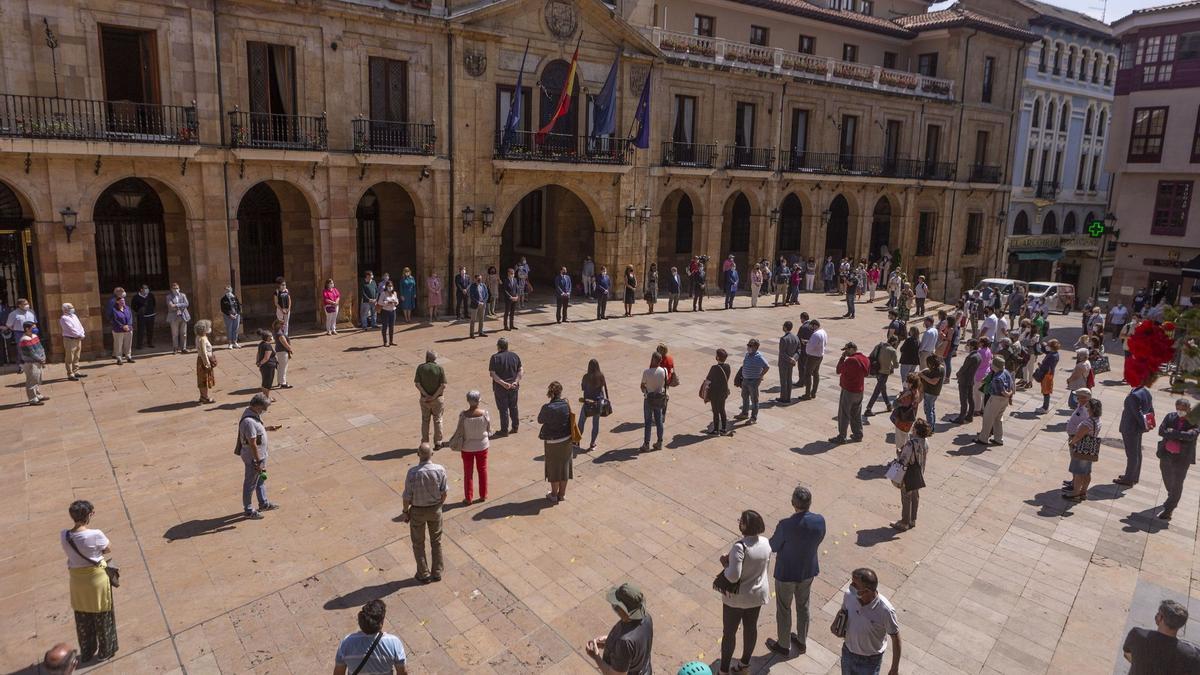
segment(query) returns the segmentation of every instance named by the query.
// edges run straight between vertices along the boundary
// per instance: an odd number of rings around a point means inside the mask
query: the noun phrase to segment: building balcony
[[[325,151],[328,146],[328,130],[325,116],[312,116],[243,112],[236,109],[228,113],[230,132],[230,148],[248,148],[317,151]]]
[[[948,101],[953,100],[953,81],[909,72],[843,61],[831,58],[715,38],[698,36],[645,26],[643,33],[672,60],[765,73],[772,73],[814,82],[824,82],[887,93],[899,94]]]
[[[534,132],[520,131],[507,134],[501,131],[496,133],[493,158],[499,160],[552,162],[556,163],[626,165],[631,162],[632,140],[607,137],[590,137],[565,134],[549,134],[539,143]]]
[[[433,155],[436,147],[436,136],[433,123],[416,123],[374,120],[360,118],[352,121],[352,128],[355,153],[364,153],[412,155]]]
[[[1003,174],[1002,167],[994,165],[989,165],[973,164],[970,169],[969,182],[979,183],[996,184],[1001,183]]]
[[[953,162],[936,162],[900,157],[868,156],[837,153],[822,153],[802,151],[785,151],[781,156],[780,171],[787,173],[814,173],[818,174],[926,180],[953,180],[956,166]]]
[[[5,137],[136,143],[195,145],[199,143],[196,105],[181,106],[112,101],[0,94],[0,137]]]
[[[1034,193],[1037,198],[1049,200],[1054,200],[1058,194],[1059,188],[1059,183],[1055,181],[1044,181],[1039,181],[1034,184]]]
[[[769,171],[774,170],[774,160],[775,150],[771,148],[745,147],[733,145],[728,145],[725,149],[725,161],[724,165],[726,169],[749,170]]]
[[[662,165],[667,166],[711,169],[715,167],[717,155],[717,144],[696,144],[667,141],[662,143]]]

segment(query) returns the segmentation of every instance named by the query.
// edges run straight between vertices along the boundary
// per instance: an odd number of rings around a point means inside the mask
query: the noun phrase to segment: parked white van
[[[1032,282],[1028,284],[1029,298],[1042,298],[1048,312],[1058,311],[1065,315],[1075,308],[1077,303],[1074,286],[1070,284],[1054,282]]]

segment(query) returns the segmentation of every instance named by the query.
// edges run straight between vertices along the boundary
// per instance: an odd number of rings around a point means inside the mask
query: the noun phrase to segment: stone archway
[[[364,192],[357,203],[355,214],[357,262],[357,278],[361,279],[367,270],[374,272],[376,279],[381,279],[383,273],[390,273],[392,280],[399,280],[403,267],[409,267],[420,284],[426,272],[423,248],[419,244],[421,238],[418,231],[415,201],[406,189],[395,183],[385,182],[376,184]]]
[[[501,239],[500,264],[502,270],[515,266],[523,257],[529,263],[531,280],[536,288],[539,283],[548,285],[563,264],[575,274],[586,255],[595,258],[595,223],[592,213],[583,199],[569,189],[553,183],[527,192],[517,203],[504,221]]]
[[[686,266],[692,255],[696,254],[697,240],[697,223],[701,220],[696,210],[696,203],[684,190],[678,189],[669,193],[662,203],[656,258],[661,275],[669,270],[673,265],[685,271],[681,274],[686,275]]]
[[[803,233],[803,205],[799,197],[790,192],[783,200],[780,206],[776,248],[776,252],[773,261],[783,256],[790,262],[798,260],[802,257]]]
[[[719,283],[723,289],[725,261],[729,255],[733,255],[742,283],[738,285],[748,284],[750,259],[753,248],[753,216],[751,203],[745,193],[739,190],[727,199],[723,209],[721,243],[722,260],[718,264],[715,273],[719,274]]]
[[[1057,216],[1054,211],[1049,211],[1044,218],[1042,226],[1042,234],[1058,234]]]
[[[835,262],[849,253],[849,232],[850,210],[849,202],[843,195],[839,194],[831,202],[829,208],[829,216],[827,224],[824,251],[825,255],[833,258]]]
[[[18,298],[26,298],[37,307],[36,288],[37,276],[33,267],[32,233],[31,228],[33,221],[32,213],[16,190],[0,181],[0,301],[8,307],[14,307]],[[9,343],[5,340],[3,348],[8,349]]]
[[[298,188],[286,182],[271,180],[255,184],[242,196],[237,210],[239,279],[246,328],[267,327],[274,318],[273,295],[278,277],[286,278],[292,301],[292,326],[303,325],[316,320],[317,291],[322,285],[317,279],[317,253],[314,235],[313,217],[307,200]]]

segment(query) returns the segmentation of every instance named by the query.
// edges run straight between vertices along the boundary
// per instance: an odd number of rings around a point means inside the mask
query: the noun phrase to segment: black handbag
[[[733,383],[735,387],[741,387],[743,382],[743,372],[740,367],[734,377],[734,381]]]
[[[105,568],[106,575],[109,577],[110,585],[115,588],[120,586],[120,568],[109,559]],[[91,563],[95,566],[99,567],[104,560],[103,557],[96,560],[84,556],[75,543],[69,532],[65,532],[64,535],[68,543],[77,555]]]
[[[724,570],[721,570],[714,580],[712,586],[714,590],[726,595],[732,595],[738,593],[740,586],[740,579],[737,581],[730,581],[725,575]]]

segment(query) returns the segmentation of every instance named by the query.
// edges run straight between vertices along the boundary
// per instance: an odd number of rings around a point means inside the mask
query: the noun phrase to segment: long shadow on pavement
[[[138,413],[158,413],[176,411],[201,406],[201,402],[193,400],[191,401],[184,401],[165,404],[139,409]]]
[[[1168,528],[1169,524],[1168,521],[1164,521],[1157,518],[1155,514],[1159,509],[1158,505],[1138,512],[1133,512],[1119,521],[1126,525],[1121,530],[1125,532],[1147,532],[1152,534]]]
[[[494,505],[481,510],[472,516],[473,520],[501,519],[510,516],[536,516],[544,509],[551,506],[550,502],[542,496],[521,502],[513,502]]]
[[[365,455],[361,459],[368,461],[383,461],[395,459],[400,459],[417,453],[417,449],[401,449],[399,448],[387,451]]]
[[[183,522],[171,527],[164,533],[163,537],[171,541],[218,533],[235,529],[234,524],[246,520],[245,514],[239,512],[229,515],[207,519],[197,519]]]
[[[883,527],[863,529],[857,531],[857,545],[861,547],[871,547],[881,543],[897,540],[898,531],[888,525]]]
[[[334,598],[326,602],[322,607],[326,610],[341,610],[359,607],[372,600],[383,598],[402,589],[423,585],[419,581],[412,577],[401,580],[393,581],[372,586],[368,586]]]

